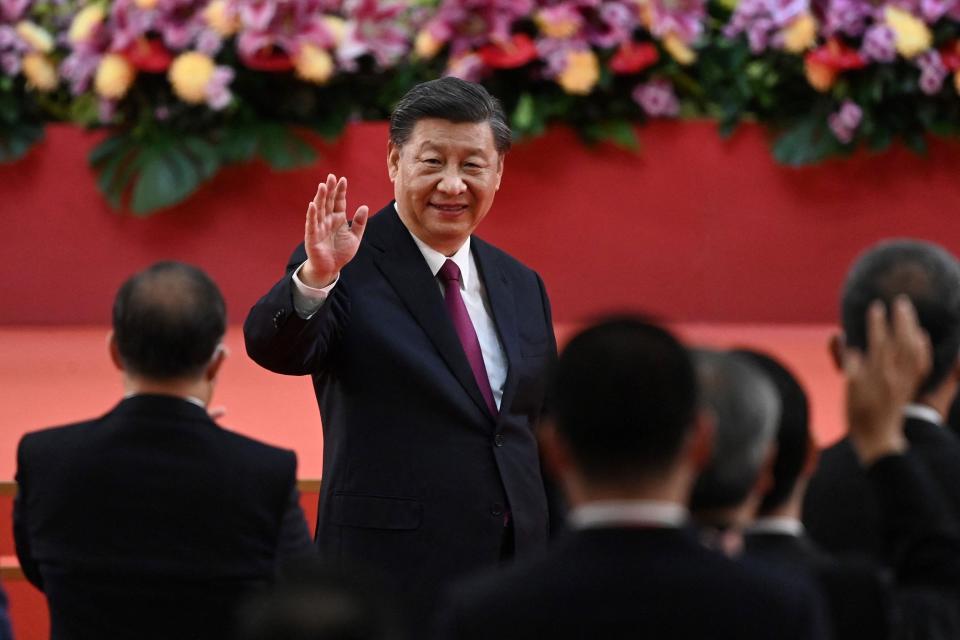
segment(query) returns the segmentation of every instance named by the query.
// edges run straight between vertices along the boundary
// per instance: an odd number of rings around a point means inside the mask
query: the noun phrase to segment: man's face
[[[456,252],[485,216],[492,204],[502,176],[504,158],[496,151],[492,130],[488,122],[470,123],[455,123],[441,119],[428,118],[417,121],[410,137],[401,148],[390,143],[388,150],[388,170],[394,189],[399,215],[410,231],[429,246],[448,256]]]

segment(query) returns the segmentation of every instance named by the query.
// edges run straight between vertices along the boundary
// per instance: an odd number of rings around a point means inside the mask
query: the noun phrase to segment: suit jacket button
[[[285,315],[285,309],[279,309],[273,317],[273,324],[275,328],[279,328],[282,320]]]
[[[501,433],[497,433],[494,439],[494,443],[496,447],[501,447],[504,445],[504,441],[505,439],[503,434]]]
[[[495,517],[499,517],[503,515],[503,505],[498,503],[494,503],[491,508],[491,515]]]

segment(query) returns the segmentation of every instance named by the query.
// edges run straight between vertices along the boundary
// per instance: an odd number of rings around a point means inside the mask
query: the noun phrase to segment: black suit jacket
[[[701,546],[689,530],[611,528],[573,532],[538,559],[458,584],[451,592],[439,625],[439,638],[460,640],[549,638],[553,640],[595,638],[609,640],[645,638],[669,638],[725,640],[817,639],[827,638],[824,619],[817,594],[805,579],[780,574],[753,564],[734,561]]]
[[[883,532],[877,495],[861,466],[848,440],[844,439],[822,452],[816,472],[810,483],[804,502],[803,521],[812,539],[826,551],[835,554],[860,554],[874,560],[881,559],[885,553]],[[910,454],[924,465],[942,493],[945,504],[955,516],[960,516],[960,440],[945,427],[915,418],[907,418],[904,425],[905,434],[910,444]]]
[[[548,299],[539,275],[475,236],[470,242],[509,367],[498,417],[492,416],[484,402],[447,311],[436,279],[391,204],[370,219],[357,255],[344,268],[327,301],[310,320],[303,320],[294,311],[290,273],[306,259],[302,245],[293,252],[286,274],[252,309],[243,327],[248,353],[256,362],[277,373],[312,376],[323,420],[324,466],[316,542],[323,553],[336,558],[354,558],[380,570],[406,593],[430,605],[441,585],[464,572],[499,561],[506,510],[514,526],[516,555],[524,555],[545,545],[548,533],[548,509],[534,429],[543,408],[547,370],[557,355]]]
[[[235,602],[245,592],[272,579],[279,556],[310,550],[309,534],[296,498],[296,460],[294,452],[275,448],[225,430],[212,422],[203,408],[171,396],[143,395],[126,399],[100,419],[27,434],[18,447],[18,491],[14,513],[15,543],[24,574],[48,596],[53,638],[195,638],[228,637]]]

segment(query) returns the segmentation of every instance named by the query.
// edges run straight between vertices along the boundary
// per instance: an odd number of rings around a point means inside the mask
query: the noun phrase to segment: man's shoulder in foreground
[[[700,546],[690,531],[631,529],[602,529],[570,534],[544,555],[498,573],[489,573],[461,583],[451,591],[439,625],[441,638],[524,638],[531,637],[578,638],[584,637],[633,638],[646,633],[653,637],[770,638],[815,638],[822,624],[815,594],[808,583],[790,579],[764,568],[735,562]]]

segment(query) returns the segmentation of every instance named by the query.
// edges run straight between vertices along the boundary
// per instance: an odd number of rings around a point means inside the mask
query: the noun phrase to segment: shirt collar
[[[591,502],[576,508],[569,514],[569,521],[572,529],[586,529],[612,527],[636,526],[663,528],[679,528],[685,525],[689,516],[687,508],[680,504],[668,502],[643,500],[628,500],[624,501],[601,501]]]
[[[904,417],[922,420],[938,425],[942,425],[944,421],[941,414],[930,406],[914,403],[907,404],[903,411]]]
[[[777,534],[786,535],[794,537],[801,537],[804,533],[805,529],[801,521],[795,518],[785,517],[770,517],[766,518],[759,518],[748,528],[747,533],[752,534]]]
[[[471,283],[472,271],[470,257],[470,236],[453,256],[448,257],[432,248],[407,229],[427,263],[434,278],[448,258],[459,267],[461,274],[461,290],[468,290]]]
[[[180,399],[195,405],[205,410],[206,412],[206,405],[203,401],[196,397],[192,396],[170,396],[168,397],[176,398]],[[132,398],[141,395],[157,395],[155,394],[148,394],[128,393],[123,396],[124,399]]]

